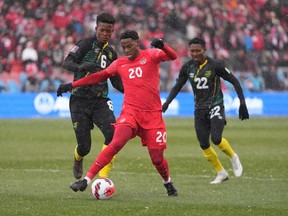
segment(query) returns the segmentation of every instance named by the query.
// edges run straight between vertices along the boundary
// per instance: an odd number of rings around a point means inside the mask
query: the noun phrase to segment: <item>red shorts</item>
[[[127,108],[122,110],[119,117],[116,122],[115,127],[122,125],[127,125],[131,126],[134,130],[135,135],[140,136],[143,146],[147,146],[153,149],[165,149],[166,147],[167,134],[166,131],[166,126],[163,120],[161,111],[140,111]]]

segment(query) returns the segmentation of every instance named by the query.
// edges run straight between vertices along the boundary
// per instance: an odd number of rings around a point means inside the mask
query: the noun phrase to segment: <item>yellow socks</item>
[[[80,161],[84,158],[82,157],[78,154],[77,149],[78,146],[76,146],[74,150],[74,156],[77,161]]]
[[[109,174],[112,168],[113,162],[114,164],[115,157],[115,155],[110,162],[104,167],[100,170],[99,175],[99,177],[104,178],[108,178],[109,176]],[[108,146],[104,144],[103,143],[102,150],[103,150]]]
[[[212,166],[216,171],[217,172],[218,172],[223,169],[223,167],[221,163],[218,158],[218,156],[214,149],[211,146],[207,149],[203,150],[204,157],[209,161],[207,162],[210,162]]]
[[[223,152],[231,158],[233,157],[235,153],[233,149],[231,147],[228,141],[224,138],[222,138],[221,142],[218,146],[222,152]]]

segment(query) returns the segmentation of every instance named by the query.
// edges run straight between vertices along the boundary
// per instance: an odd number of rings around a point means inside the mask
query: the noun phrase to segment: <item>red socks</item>
[[[159,174],[160,174],[164,181],[168,181],[170,174],[169,175],[168,163],[164,157],[164,150],[162,149],[154,149],[148,148],[149,153],[151,160],[153,164],[157,170]]]
[[[164,159],[163,158],[163,163],[159,166],[155,166],[155,167],[157,170],[159,174],[160,174],[164,181],[168,181],[170,175],[169,173],[168,166],[168,162]]]
[[[100,153],[90,168],[86,176],[87,177],[92,180],[104,166],[108,164],[112,159],[124,146],[133,136],[134,135],[133,130],[130,126],[126,125],[122,125],[115,128],[113,139],[109,145],[102,151]],[[152,162],[156,169],[163,179],[164,181],[168,181],[170,176],[169,174],[168,163],[164,157],[164,150],[162,149],[149,149],[148,147],[149,154]]]
[[[133,130],[130,126],[126,125],[122,125],[124,126],[119,126],[115,128],[115,130],[113,138],[110,144],[102,151],[100,153],[90,168],[86,176],[92,180],[103,167],[109,163],[112,159],[124,146],[133,136]]]

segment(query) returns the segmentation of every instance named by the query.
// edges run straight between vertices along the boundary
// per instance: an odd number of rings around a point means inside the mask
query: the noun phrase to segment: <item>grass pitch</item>
[[[165,189],[158,174],[150,162],[146,148],[141,147],[139,138],[132,139],[118,155],[113,169],[110,176],[116,187],[116,195],[109,201],[97,201],[93,198],[88,188],[85,192],[74,192],[69,188],[69,184],[74,181],[72,173],[73,153],[75,145],[75,138],[70,119],[42,119],[0,120],[0,178],[1,182],[0,193],[0,215],[37,215],[42,216],[49,215],[74,216],[91,215],[136,216],[157,215],[162,216],[231,215],[261,215],[274,216],[288,215],[288,118],[253,118],[247,121],[230,118],[223,134],[239,155],[244,168],[244,174],[239,178],[234,177],[229,159],[215,147],[220,159],[230,176],[230,180],[217,186],[208,184],[217,176],[203,156],[195,136],[193,119],[177,119],[165,118],[168,132],[168,148],[165,153],[168,160],[172,179],[179,192],[179,197],[167,197]],[[102,146],[103,138],[96,127],[92,132],[92,150],[85,159],[83,168],[87,171]]]

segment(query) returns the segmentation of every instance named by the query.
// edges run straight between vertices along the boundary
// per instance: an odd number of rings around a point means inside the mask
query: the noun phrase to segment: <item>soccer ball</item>
[[[111,198],[115,193],[115,189],[114,184],[110,179],[106,178],[100,178],[102,179],[97,179],[92,183],[91,188],[91,192],[94,198],[95,198],[98,200],[106,200]]]

